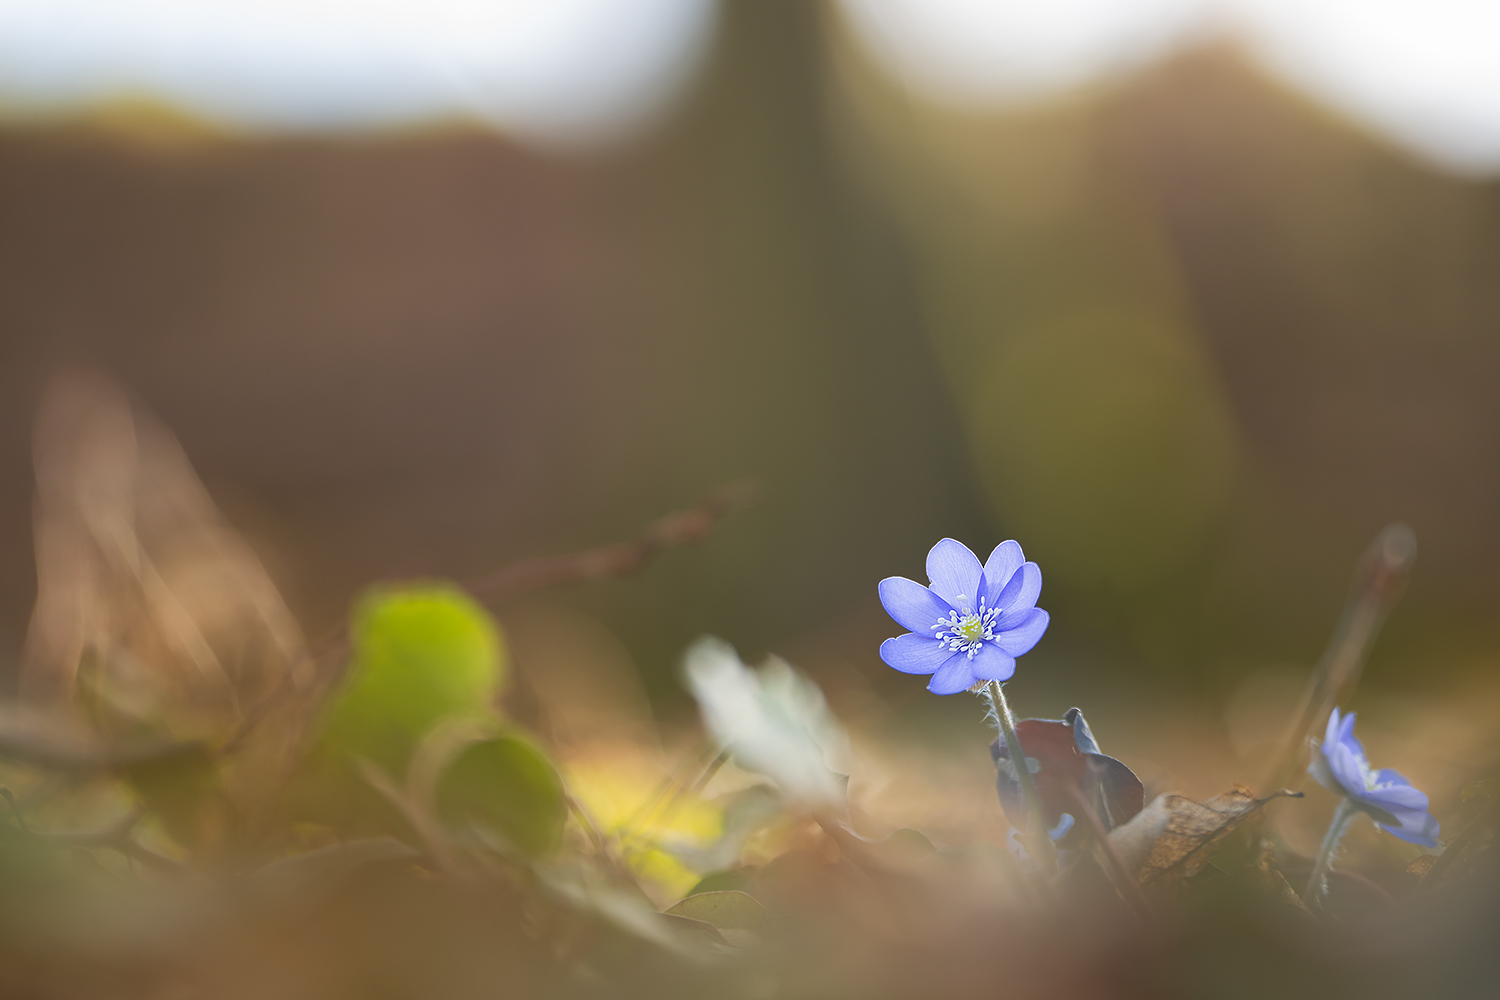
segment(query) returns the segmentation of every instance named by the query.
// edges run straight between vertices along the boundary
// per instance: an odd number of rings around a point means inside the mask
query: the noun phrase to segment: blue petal
[[[1357,799],[1362,798],[1365,792],[1362,770],[1354,753],[1346,744],[1339,742],[1331,744],[1325,742],[1322,747],[1327,762],[1334,777],[1346,794]]]
[[[982,568],[975,554],[961,543],[951,538],[944,538],[929,551],[926,568],[934,592],[963,614],[977,606]]]
[[[984,584],[981,592],[987,607],[995,607],[997,598],[1003,588],[1025,561],[1021,546],[1015,540],[1008,540],[997,546],[990,555],[983,568]]]
[[[1006,611],[999,623],[1001,629],[1010,627],[1006,620],[1016,620],[1034,607],[1041,591],[1042,581],[1040,570],[1035,562],[1027,562],[1020,567],[996,598],[997,605]]]
[[[1381,828],[1402,840],[1429,848],[1437,846],[1437,838],[1440,832],[1440,827],[1436,819],[1424,810],[1418,811],[1395,813],[1399,825],[1377,823]]]
[[[1341,717],[1339,708],[1335,706],[1331,712],[1326,725],[1324,742],[1330,744],[1338,742],[1341,725]]]
[[[1401,786],[1412,787],[1410,781],[1401,773],[1389,768],[1384,768],[1376,772],[1376,776],[1379,783],[1384,786]]]
[[[1425,811],[1429,808],[1429,799],[1424,793],[1414,787],[1400,774],[1390,769],[1382,769],[1377,775],[1378,787],[1366,793],[1368,800],[1392,812],[1402,809]]]
[[[977,679],[1003,682],[1009,680],[1015,672],[1016,662],[1014,657],[1006,654],[994,642],[985,642],[978,650],[969,665],[971,671]]]
[[[954,653],[933,676],[927,687],[930,692],[942,695],[955,694],[966,690],[975,684],[976,680],[970,668],[970,661],[965,653]]]
[[[1004,654],[1011,657],[1018,657],[1030,651],[1045,633],[1050,621],[1050,616],[1045,610],[1034,608],[1025,613],[1025,617],[1015,626],[1000,632],[991,642]]]
[[[891,667],[902,672],[914,674],[932,674],[953,654],[936,639],[914,633],[909,633],[898,637],[886,639],[881,645],[879,652],[882,660]]]
[[[952,610],[951,606],[929,588],[904,577],[892,577],[881,581],[878,587],[879,596],[886,611],[900,625],[914,632],[932,637],[933,626],[938,620],[946,618]]]
[[[1339,742],[1346,743],[1353,741],[1359,752],[1363,756],[1363,750],[1362,746],[1353,735],[1356,717],[1356,713],[1350,713],[1344,717],[1337,736]]]

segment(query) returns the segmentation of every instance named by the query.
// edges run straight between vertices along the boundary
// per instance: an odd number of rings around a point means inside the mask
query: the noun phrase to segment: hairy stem
[[[1326,880],[1332,861],[1340,842],[1350,823],[1357,814],[1357,808],[1350,798],[1341,798],[1324,839],[1307,885],[1302,895],[1303,902],[1311,908],[1320,901],[1326,889]]]
[[[1014,721],[1004,695],[1001,683],[993,680],[986,689],[993,706],[1006,746],[1010,761],[1022,790],[1028,813],[1027,848],[1045,875],[1050,876],[1057,871],[1056,851],[1049,836],[1042,804],[1022,746],[1014,726]]]

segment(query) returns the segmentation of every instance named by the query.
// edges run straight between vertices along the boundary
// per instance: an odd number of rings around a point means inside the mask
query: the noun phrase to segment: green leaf
[[[751,865],[717,871],[706,875],[688,891],[688,897],[711,892],[730,890],[745,890],[758,870],[758,866]]]
[[[448,824],[484,826],[501,836],[511,845],[530,856],[539,857],[552,853],[560,843],[567,811],[565,792],[557,771],[542,751],[518,735],[505,734],[471,743],[453,759],[437,782],[436,800],[439,814]]]
[[[737,929],[759,932],[763,929],[768,912],[760,902],[746,892],[734,890],[701,893],[688,897],[664,912],[672,915],[686,917],[708,923],[719,929]]]
[[[345,686],[330,711],[326,733],[329,746],[352,757],[370,759],[399,775],[417,741],[442,718],[460,714],[487,712],[499,688],[507,658],[497,625],[480,605],[457,587],[445,583],[372,591],[359,602],[351,622],[352,650]]]

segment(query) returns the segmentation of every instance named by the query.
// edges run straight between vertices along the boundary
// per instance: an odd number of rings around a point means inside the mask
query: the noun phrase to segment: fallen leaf
[[[705,892],[688,897],[665,911],[669,915],[689,918],[707,923],[722,931],[731,929],[758,932],[763,928],[767,915],[766,908],[750,894],[735,890]]]
[[[20,667],[19,685],[23,699],[41,704],[69,703],[88,685],[90,697],[107,699],[112,712],[196,731],[227,733],[252,709],[284,687],[304,692],[314,681],[300,630],[256,555],[223,518],[171,433],[134,403],[120,386],[99,374],[73,373],[56,378],[41,400],[35,442],[38,597]]]
[[[1202,803],[1178,794],[1161,794],[1130,821],[1112,832],[1110,839],[1141,886],[1181,883],[1198,875],[1210,859],[1214,849],[1239,823],[1256,812],[1266,802],[1278,797],[1300,797],[1300,793],[1282,790],[1258,799],[1248,787],[1236,785],[1231,790]]]
[[[1028,769],[1033,775],[1048,826],[1055,827],[1063,815],[1077,813],[1075,789],[1084,796],[1108,831],[1124,824],[1142,810],[1144,790],[1141,782],[1126,764],[1102,753],[1080,709],[1070,708],[1062,720],[1024,719],[1015,723],[1017,737],[1025,751]],[[1018,778],[1002,733],[991,744],[990,751],[997,768],[997,790],[1008,821],[1023,834],[1029,827],[1028,815]],[[1085,825],[1080,823],[1058,841],[1061,847],[1075,847],[1084,836]]]
[[[218,778],[219,791],[239,814],[255,814],[272,800],[297,762],[297,752],[322,683],[298,626],[256,554],[221,514],[170,431],[141,408],[122,387],[103,375],[77,372],[57,377],[42,397],[35,434],[35,547],[38,591],[17,676],[20,699],[28,705],[73,714],[106,746],[152,734],[170,739],[204,739],[234,747],[234,753]]]
[[[1436,864],[1439,859],[1439,855],[1421,855],[1412,861],[1406,870],[1408,875],[1413,875],[1419,878],[1425,878]]]

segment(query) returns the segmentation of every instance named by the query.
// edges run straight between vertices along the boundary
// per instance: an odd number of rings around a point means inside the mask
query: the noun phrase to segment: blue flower
[[[1352,713],[1341,718],[1339,710],[1334,708],[1328,722],[1324,741],[1316,747],[1308,772],[1323,786],[1349,800],[1354,807],[1369,814],[1378,826],[1400,839],[1426,847],[1435,847],[1440,825],[1428,812],[1429,801],[1426,795],[1412,786],[1406,778],[1392,769],[1373,770],[1368,762],[1363,746],[1353,733],[1356,716]]]
[[[926,566],[930,587],[902,577],[887,578],[879,584],[880,598],[887,612],[910,633],[883,641],[879,651],[884,663],[902,672],[933,675],[927,690],[944,695],[961,692],[981,681],[1006,681],[1014,674],[1016,658],[1031,650],[1043,635],[1050,620],[1048,613],[1035,607],[1042,583],[1038,565],[1025,561],[1020,545],[1011,539],[996,547],[983,567],[969,547],[946,537],[929,550]]]

